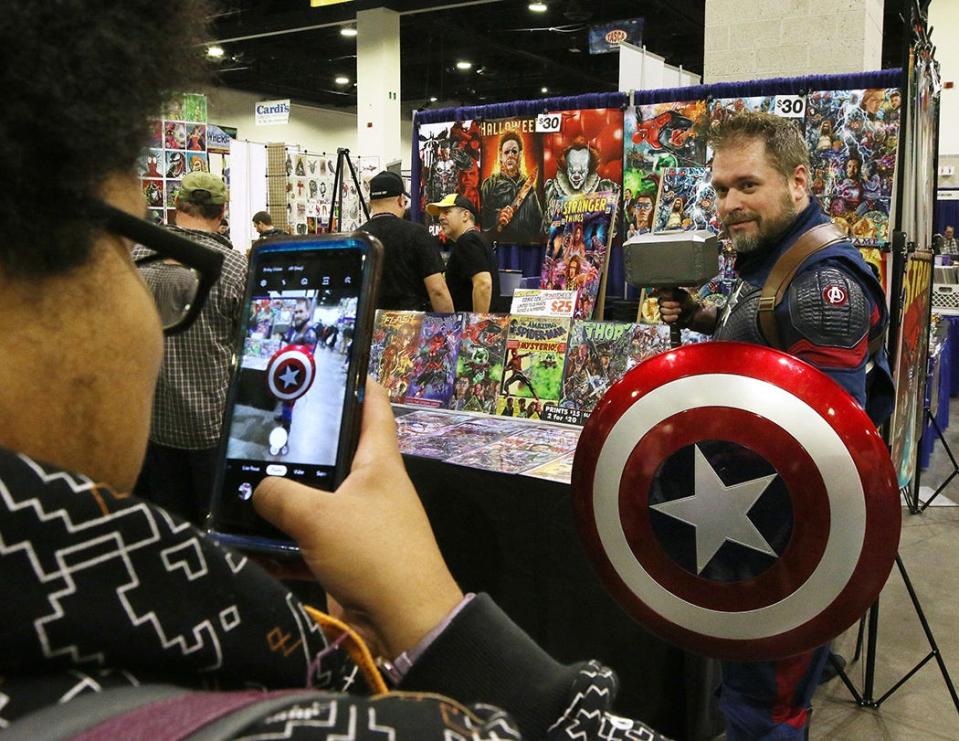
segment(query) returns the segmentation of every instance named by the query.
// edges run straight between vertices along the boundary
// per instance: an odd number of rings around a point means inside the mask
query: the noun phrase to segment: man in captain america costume
[[[746,113],[728,117],[709,132],[714,155],[712,177],[721,223],[737,251],[736,283],[727,306],[723,310],[699,304],[685,291],[664,293],[659,302],[663,320],[713,335],[714,339],[770,345],[759,326],[759,300],[762,288],[777,260],[792,248],[807,231],[830,221],[808,193],[810,167],[808,150],[797,127],[789,120],[764,113]],[[818,368],[843,386],[878,425],[890,415],[893,403],[892,385],[884,350],[870,352],[869,341],[884,334],[887,320],[884,292],[856,248],[844,239],[808,257],[798,269],[774,315],[782,350]],[[829,655],[828,644],[805,654],[774,662],[724,662],[720,704],[726,720],[726,738],[732,741],[757,738],[804,739],[808,731],[811,699]]]

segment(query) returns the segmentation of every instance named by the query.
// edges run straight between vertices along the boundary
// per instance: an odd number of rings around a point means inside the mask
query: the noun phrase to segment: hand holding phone
[[[255,488],[266,476],[279,476],[331,491],[346,478],[357,442],[382,250],[381,245],[367,234],[274,238],[253,247],[236,353],[237,359],[227,404],[209,528],[212,535],[227,544],[252,552],[296,555],[296,544],[257,515],[250,501]]]
[[[349,476],[335,492],[319,491],[285,478],[267,478],[257,487],[253,500],[257,513],[298,542],[302,557],[324,589],[344,607],[346,621],[369,627],[390,659],[411,648],[452,610],[463,596],[443,560],[421,502],[407,474],[398,447],[395,424],[385,390],[369,379],[362,417],[362,431]]]

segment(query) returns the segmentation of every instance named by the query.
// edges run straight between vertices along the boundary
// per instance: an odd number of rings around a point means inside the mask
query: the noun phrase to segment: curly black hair
[[[96,223],[87,215],[90,201],[95,199],[106,176],[133,171],[136,159],[146,146],[151,118],[157,117],[165,101],[178,92],[186,92],[209,79],[203,44],[209,12],[208,0],[122,0],[9,0],[4,6],[4,21],[0,28],[0,88],[3,92],[0,126],[0,271],[25,276],[63,273],[88,260]]]

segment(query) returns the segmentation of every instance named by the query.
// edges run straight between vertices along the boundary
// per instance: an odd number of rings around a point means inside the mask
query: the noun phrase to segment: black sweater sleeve
[[[438,692],[466,704],[485,703],[504,709],[517,721],[525,738],[545,738],[547,729],[564,714],[578,671],[577,667],[563,665],[551,658],[496,605],[488,595],[480,594],[467,605],[415,663],[399,685],[400,690]]]

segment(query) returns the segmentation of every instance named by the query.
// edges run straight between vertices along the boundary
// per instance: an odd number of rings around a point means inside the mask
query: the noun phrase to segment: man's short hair
[[[253,215],[252,220],[253,224],[260,223],[264,224],[268,226],[272,225],[272,218],[269,212],[265,211],[259,211]]]
[[[728,115],[721,120],[713,123],[708,132],[708,141],[715,152],[734,147],[739,147],[751,140],[761,140],[764,144],[768,162],[786,178],[791,177],[797,167],[801,165],[810,171],[810,163],[807,144],[799,127],[792,120],[763,112],[742,112]]]
[[[175,206],[177,211],[191,216],[208,220],[212,220],[221,217],[225,211],[225,204],[215,204],[207,202],[203,203],[198,203],[192,200],[186,200],[182,196],[178,195],[175,202]]]
[[[206,70],[204,39],[208,7],[205,1],[171,3],[156,13],[156,4],[145,0],[91,4],[83,0],[63,0],[57,3],[11,0],[4,5],[4,22],[0,28],[0,41],[7,59],[21,61],[0,65],[0,85],[5,99],[0,111],[0,208],[0,270],[25,277],[63,273],[88,261],[97,225],[90,215],[89,203],[98,198],[106,177],[132,172],[149,139],[150,121],[158,119],[163,101],[205,82]],[[29,76],[24,77],[24,64],[30,64]]]
[[[509,130],[502,135],[499,145],[499,151],[501,152],[506,143],[510,141],[516,141],[521,152],[524,148],[522,138],[515,130]]]

